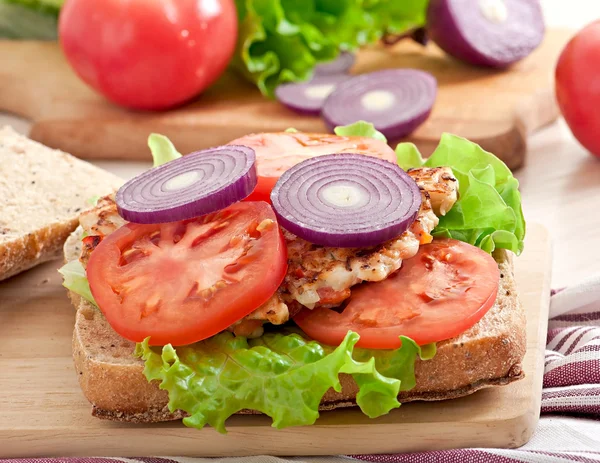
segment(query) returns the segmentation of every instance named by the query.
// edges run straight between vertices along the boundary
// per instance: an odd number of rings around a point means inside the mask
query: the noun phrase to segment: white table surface
[[[553,287],[561,287],[578,281],[592,273],[600,272],[600,212],[596,209],[600,204],[600,160],[589,155],[574,139],[562,120],[534,134],[530,139],[526,166],[515,173],[521,184],[525,214],[527,222],[540,222],[550,229],[554,242]],[[542,0],[547,22],[550,27],[569,27],[578,28],[595,19],[600,19],[600,0]],[[129,177],[148,167],[150,163],[107,161],[100,161],[94,163],[125,178]],[[30,126],[26,121],[7,114],[0,114],[0,125],[9,124],[26,134]]]

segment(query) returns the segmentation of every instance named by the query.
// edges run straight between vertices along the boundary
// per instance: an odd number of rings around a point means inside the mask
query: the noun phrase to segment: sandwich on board
[[[408,401],[449,399],[469,394],[481,388],[508,384],[523,377],[521,364],[525,351],[525,317],[516,292],[511,258],[522,251],[525,228],[517,181],[501,160],[465,139],[444,133],[436,151],[424,162],[414,144],[400,143],[394,152],[370,125],[362,122],[336,129],[336,135],[289,132],[247,135],[227,145],[181,156],[167,139],[153,134],[149,140],[156,166],[127,182],[116,193],[100,198],[95,208],[81,215],[80,226],[65,244],[64,282],[77,309],[72,351],[80,383],[96,417],[125,421],[148,422],[182,419],[186,425],[199,428],[209,425],[224,433],[226,418],[237,413],[264,413],[279,427],[314,424],[321,410],[357,405],[369,417],[380,416]]]

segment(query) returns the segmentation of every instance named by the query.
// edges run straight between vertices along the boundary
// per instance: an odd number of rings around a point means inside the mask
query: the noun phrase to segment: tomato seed
[[[215,287],[210,287],[201,291],[201,296],[206,300],[204,301],[209,301],[214,295],[216,291],[214,288]]]
[[[262,234],[265,231],[270,229],[274,225],[274,221],[269,219],[264,219],[256,228],[256,230]]]

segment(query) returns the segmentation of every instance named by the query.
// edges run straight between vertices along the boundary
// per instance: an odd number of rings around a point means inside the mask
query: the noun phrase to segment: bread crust
[[[77,226],[78,222],[77,216],[72,219],[48,225],[31,232],[22,235],[9,241],[0,244],[0,281],[11,277],[45,262],[58,258],[61,254],[61,248],[64,242]]]
[[[482,388],[505,385],[524,377],[521,363],[526,351],[525,314],[517,296],[512,263],[512,254],[502,250],[495,253],[502,277],[500,283],[496,303],[478,323],[458,337],[437,343],[437,354],[432,360],[424,361],[417,359],[415,366],[416,386],[412,390],[400,393],[400,402],[446,400],[470,394]],[[167,409],[168,393],[159,389],[156,381],[149,383],[143,374],[143,361],[133,356],[135,345],[116,334],[100,312],[87,302],[72,296],[78,307],[73,338],[73,353],[75,366],[83,393],[92,405],[92,414],[100,418],[127,422],[146,423],[182,419],[186,414],[180,411],[171,414]],[[356,405],[355,399],[358,388],[350,375],[340,374],[342,392],[336,392],[330,389],[323,398],[319,410],[328,410]],[[78,254],[71,239],[65,247],[67,260]],[[250,410],[242,410],[240,414],[258,413]]]

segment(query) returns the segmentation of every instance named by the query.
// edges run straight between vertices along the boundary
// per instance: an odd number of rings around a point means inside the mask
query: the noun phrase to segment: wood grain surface
[[[56,272],[59,263],[51,262],[0,284],[0,338],[4,340],[0,359],[0,457],[93,455],[134,456],[154,455],[209,456],[264,454],[281,455],[309,455],[401,452],[466,447],[517,447],[526,442],[534,431],[539,415],[548,308],[551,259],[548,233],[542,226],[530,226],[525,252],[516,261],[516,277],[520,296],[527,312],[527,352],[523,364],[526,378],[508,386],[480,391],[468,397],[437,403],[409,403],[381,418],[370,420],[355,409],[325,412],[315,425],[278,430],[271,428],[268,418],[260,416],[235,416],[228,421],[229,435],[221,435],[209,428],[200,431],[186,428],[180,423],[164,423],[153,425],[138,425],[102,421],[90,416],[90,406],[79,388],[72,361],[71,340],[75,312]]]
[[[255,88],[235,75],[228,73],[215,85],[195,102],[176,110],[159,113],[126,111],[111,104],[85,86],[71,71],[55,43],[0,41],[0,109],[32,119],[31,137],[49,146],[62,149],[82,158],[103,159],[145,159],[148,155],[146,141],[149,133],[155,131],[168,135],[183,153],[221,144],[251,132],[283,130],[291,126],[304,131],[326,131],[322,121],[315,116],[301,116],[261,96]],[[361,73],[385,68],[408,67],[423,69],[435,75],[439,83],[438,97],[431,118],[409,138],[428,155],[435,147],[444,131],[467,137],[498,155],[512,168],[521,167],[526,153],[527,134],[555,120],[558,116],[553,90],[553,69],[559,52],[571,33],[567,30],[550,30],[540,48],[525,60],[504,71],[477,68],[459,62],[447,56],[432,44],[425,48],[405,40],[393,47],[375,46],[360,51],[353,73]]]

